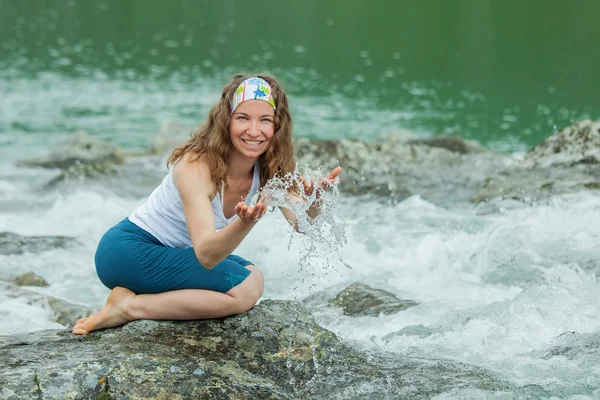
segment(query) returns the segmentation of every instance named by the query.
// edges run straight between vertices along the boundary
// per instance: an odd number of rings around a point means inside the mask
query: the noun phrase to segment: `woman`
[[[79,319],[73,329],[73,334],[86,334],[95,330],[115,327],[136,319],[187,320],[222,317],[244,312],[253,307],[263,293],[264,279],[259,269],[247,260],[231,254],[266,212],[267,202],[265,198],[252,206],[251,201],[270,178],[293,172],[295,168],[292,140],[292,124],[285,92],[274,78],[266,75],[250,76],[238,75],[224,87],[220,101],[210,111],[208,120],[183,146],[176,148],[168,159],[169,173],[144,203],[128,217],[107,231],[99,243],[95,258],[97,272],[101,281],[112,290],[103,309],[87,318]],[[329,186],[342,170],[338,167],[319,185],[303,181],[305,195]],[[290,209],[280,208],[287,220],[297,229],[297,218]],[[313,218],[319,213],[318,205],[306,211]]]

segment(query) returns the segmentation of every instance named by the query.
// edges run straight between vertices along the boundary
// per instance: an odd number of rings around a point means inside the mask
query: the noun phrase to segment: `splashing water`
[[[340,199],[340,193],[337,181],[332,183],[327,189],[317,189],[308,194],[303,190],[303,180],[310,182],[314,179],[314,184],[317,188],[325,179],[320,169],[312,171],[305,167],[302,172],[297,169],[292,173],[288,173],[283,177],[277,176],[269,180],[260,193],[260,197],[266,199],[269,206],[287,208],[295,213],[297,220],[297,231],[304,234],[302,240],[306,241],[307,246],[302,246],[304,254],[301,258],[301,264],[310,265],[314,262],[321,262],[333,253],[337,255],[337,259],[347,267],[351,268],[347,263],[343,261],[340,253],[341,247],[347,243],[346,232],[346,223],[337,216],[337,212]],[[321,212],[313,219],[308,213],[313,207],[318,207]],[[289,249],[295,236],[291,234],[288,249]]]

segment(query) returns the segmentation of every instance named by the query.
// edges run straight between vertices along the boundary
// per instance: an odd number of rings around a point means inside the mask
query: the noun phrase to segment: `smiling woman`
[[[179,319],[184,320],[221,317],[244,312],[253,307],[263,293],[264,279],[260,270],[250,262],[232,253],[265,213],[268,199],[263,198],[255,205],[249,204],[269,179],[294,172],[295,162],[291,137],[292,127],[286,95],[277,81],[268,75],[249,76],[238,75],[224,88],[220,101],[210,110],[208,119],[183,146],[175,149],[168,160],[169,172],[145,202],[127,218],[108,230],[99,243],[95,259],[98,276],[104,285],[112,290],[104,308],[98,313],[78,321],[73,329],[73,334],[86,334],[95,330],[118,326],[136,319]],[[317,191],[326,189],[342,170],[338,167],[328,178],[320,180]],[[312,194],[316,187],[304,181],[304,187],[290,187],[290,196],[302,192]],[[297,226],[297,217],[291,210],[282,208],[283,213],[292,226]],[[313,218],[319,211],[317,205],[306,212]]]
[[[268,148],[274,133],[274,111],[270,104],[259,100],[251,100],[245,102],[236,109],[232,116],[230,135],[234,151],[233,152],[245,157],[255,157],[259,156]]]

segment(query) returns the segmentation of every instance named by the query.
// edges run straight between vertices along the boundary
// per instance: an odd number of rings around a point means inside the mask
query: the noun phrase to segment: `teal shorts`
[[[251,274],[247,267],[251,262],[232,254],[209,270],[200,264],[192,247],[184,248],[173,248],[164,246],[155,237],[126,218],[107,231],[100,241],[95,256],[96,271],[101,282],[110,289],[119,286],[127,288],[138,294],[157,293],[185,289],[206,289],[225,293],[242,282]]]

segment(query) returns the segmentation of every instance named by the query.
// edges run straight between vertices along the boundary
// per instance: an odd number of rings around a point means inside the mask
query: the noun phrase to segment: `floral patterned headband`
[[[267,81],[259,77],[251,77],[244,80],[236,89],[230,102],[231,110],[232,114],[242,102],[250,100],[260,100],[268,102],[272,106],[275,111],[276,109],[275,101],[274,101],[271,87]]]

